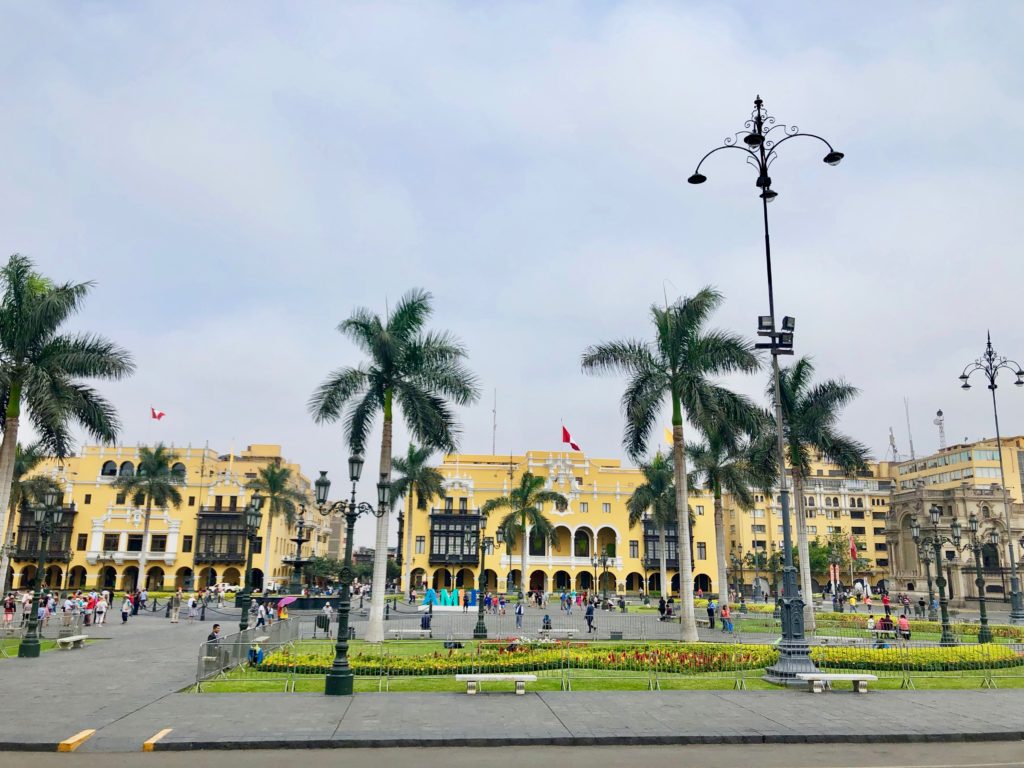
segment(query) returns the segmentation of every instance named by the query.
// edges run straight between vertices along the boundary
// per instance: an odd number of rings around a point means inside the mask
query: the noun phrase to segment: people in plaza
[[[708,601],[706,610],[710,629],[715,629],[716,604],[713,598],[709,598]]]
[[[266,625],[267,617],[267,610],[262,600],[257,604],[256,613],[256,627],[263,627]]]
[[[192,624],[198,617],[198,599],[195,593],[193,593],[188,597],[187,608],[187,623]]]
[[[133,607],[133,605],[130,596],[127,592],[122,601],[121,609],[122,625],[127,624],[130,615]]]
[[[180,611],[183,598],[181,589],[179,589],[170,597],[170,623],[179,623]]]
[[[866,627],[870,632],[876,628],[876,623],[873,615],[869,615],[867,622]]]
[[[138,600],[139,598],[139,607],[142,611],[146,610],[148,597],[148,590],[144,587],[139,593]]]
[[[470,595],[469,590],[463,590],[463,597],[462,601],[463,605],[463,611],[464,613],[468,612],[469,608],[470,600]]]
[[[909,642],[911,636],[909,620],[906,613],[900,615],[898,622],[898,626],[900,638],[905,642]]]
[[[857,599],[855,594],[851,592],[849,598],[849,603],[851,612],[857,612]]]
[[[552,622],[550,616],[546,613],[542,619],[542,629],[547,630],[552,630]]]
[[[207,642],[216,645],[220,643],[222,635],[221,630],[221,626],[219,623],[215,623],[212,628],[212,630],[207,637]]]
[[[515,617],[515,625],[517,630],[521,630],[523,625],[523,620],[524,610],[522,602],[517,602],[514,609]]]
[[[593,601],[588,601],[587,607],[585,613],[585,617],[588,627],[588,633],[594,632],[595,628],[593,623],[594,617],[594,605]]]
[[[720,616],[722,623],[722,631],[724,632],[733,633],[733,626],[729,604],[723,604],[721,607]]]
[[[108,602],[105,591],[97,597],[95,607],[95,624],[98,626],[105,624],[105,618],[108,607]]]
[[[890,599],[888,593],[883,593],[882,599],[882,603],[884,611],[886,615],[891,615],[891,606]]]
[[[4,599],[3,610],[3,619],[5,630],[13,625],[16,608],[16,600],[13,593],[9,593]]]
[[[659,612],[660,620],[664,620],[666,615],[667,606],[663,594],[659,599],[658,610]]]

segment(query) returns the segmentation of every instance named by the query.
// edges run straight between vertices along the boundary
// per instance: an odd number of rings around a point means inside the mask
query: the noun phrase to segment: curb
[[[242,750],[439,747],[538,746],[625,746],[708,745],[833,744],[864,742],[863,734],[795,734],[745,734],[713,736],[709,735],[615,736],[533,738],[529,737],[410,739],[405,738],[335,739],[290,739],[159,742],[153,745],[155,751]],[[870,738],[874,743],[915,743],[1024,741],[1024,731],[966,732],[893,734],[888,733]]]

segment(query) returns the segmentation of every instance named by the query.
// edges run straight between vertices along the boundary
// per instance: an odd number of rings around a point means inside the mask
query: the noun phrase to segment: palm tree
[[[467,355],[462,343],[447,332],[426,332],[423,327],[431,313],[431,294],[415,288],[403,296],[384,320],[366,308],[356,308],[351,317],[339,324],[338,330],[349,338],[369,357],[369,361],[355,367],[347,366],[334,370],[314,392],[309,401],[309,409],[316,423],[333,422],[344,416],[346,437],[352,451],[362,455],[377,414],[382,414],[383,424],[380,453],[380,481],[391,483],[393,408],[397,404],[414,439],[425,445],[448,451],[456,450],[458,429],[449,401],[462,406],[473,402],[480,396],[476,379],[462,363]],[[383,639],[383,616],[387,561],[388,515],[377,518],[376,543],[370,616],[365,640],[380,643]]]
[[[393,503],[404,497],[408,499],[408,510],[405,522],[406,540],[402,579],[403,588],[408,592],[411,588],[410,580],[413,537],[413,517],[414,495],[416,509],[425,512],[433,499],[443,495],[443,477],[437,469],[428,465],[433,450],[425,446],[417,447],[414,443],[410,443],[405,456],[394,456],[393,467],[403,474],[393,481],[391,492]]]
[[[128,352],[97,335],[60,333],[61,327],[80,307],[93,284],[55,284],[35,271],[33,263],[25,257],[14,254],[0,270],[0,389],[3,437],[0,447],[0,530],[6,530],[6,518],[10,505],[21,411],[24,403],[31,422],[42,443],[51,454],[58,457],[70,455],[72,447],[72,427],[76,423],[95,439],[108,443],[116,440],[120,425],[114,408],[81,379],[120,379],[133,373],[134,365]],[[6,573],[8,559],[4,556],[0,561],[0,573]]]
[[[816,455],[850,473],[865,470],[868,450],[863,444],[838,432],[836,426],[841,409],[859,393],[856,388],[840,380],[827,380],[818,384],[812,384],[814,369],[810,357],[802,357],[791,366],[780,370],[780,388],[784,425],[783,429],[787,461],[792,471],[801,589],[805,599],[805,626],[812,631],[815,627],[808,538],[804,501],[805,482],[811,470],[812,457]],[[772,402],[775,398],[773,383],[766,389]],[[774,429],[772,435],[765,435],[765,443],[775,444]]]
[[[646,481],[635,488],[626,504],[629,515],[629,527],[633,527],[649,513],[651,522],[655,525],[658,535],[660,582],[662,596],[670,593],[667,566],[666,529],[670,526],[676,524],[676,496],[673,480],[674,470],[671,462],[658,451],[650,462],[642,464],[640,468]]]
[[[752,372],[760,366],[750,343],[738,335],[704,328],[709,318],[722,301],[722,294],[711,287],[705,287],[692,297],[684,298],[663,309],[652,305],[651,311],[656,333],[653,342],[630,340],[604,343],[590,347],[583,352],[582,365],[585,372],[623,372],[630,378],[621,402],[625,418],[624,446],[631,458],[636,459],[643,454],[665,399],[669,400],[672,409],[674,478],[677,510],[689,509],[683,426],[684,411],[692,424],[735,423],[745,406],[741,397],[710,381],[708,377],[737,371]],[[678,515],[682,640],[697,641],[692,584],[692,562],[689,515]]]
[[[51,490],[59,493],[60,487],[52,478],[41,475],[28,476],[46,457],[46,450],[38,440],[27,447],[17,444],[8,513],[9,515],[1,544],[10,543],[14,531],[17,512],[25,498],[40,502],[45,493]],[[4,577],[4,591],[6,591],[7,566],[5,562],[0,571]]]
[[[518,539],[521,549],[520,597],[527,588],[528,540],[547,540],[554,544],[557,539],[554,526],[543,513],[543,504],[550,503],[563,506],[568,503],[566,497],[556,491],[544,490],[545,479],[526,471],[522,476],[518,487],[511,490],[509,495],[488,500],[481,508],[481,514],[486,517],[493,511],[501,509],[509,509],[508,513],[498,522],[498,528],[508,544]]]
[[[184,485],[185,479],[181,473],[172,471],[172,467],[178,457],[162,443],[158,443],[152,448],[140,447],[138,464],[134,475],[119,476],[112,485],[134,499],[137,505],[144,500],[146,505],[144,519],[142,548],[139,554],[139,578],[141,584],[146,585],[146,569],[151,513],[154,504],[159,508],[165,509],[169,506],[180,507],[182,497],[178,487]]]
[[[705,434],[705,442],[688,444],[686,450],[692,470],[691,481],[695,486],[702,486],[713,495],[718,579],[719,604],[728,604],[728,583],[723,506],[723,491],[730,494],[735,503],[744,511],[752,508],[754,500],[751,488],[756,485],[757,479],[752,469],[749,445],[745,443],[737,444],[721,431],[710,431]],[[751,406],[751,414],[757,413]]]
[[[300,505],[306,501],[307,496],[294,485],[291,468],[272,463],[258,469],[257,476],[247,484],[247,488],[260,493],[264,498],[264,506],[267,516],[267,525],[266,540],[264,544],[264,580],[270,577],[270,560],[272,549],[272,530],[274,518],[283,516],[289,529],[294,522]]]

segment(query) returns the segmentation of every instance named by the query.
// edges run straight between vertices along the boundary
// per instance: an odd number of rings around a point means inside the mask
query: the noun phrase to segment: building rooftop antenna
[[[939,450],[945,450],[946,446],[946,440],[944,428],[944,416],[943,412],[940,408],[936,413],[936,417],[933,421],[934,425],[938,426],[939,436]]]
[[[909,445],[910,455],[911,460],[915,460],[916,458],[910,425],[909,408],[909,401],[907,397],[904,397],[905,414]]]

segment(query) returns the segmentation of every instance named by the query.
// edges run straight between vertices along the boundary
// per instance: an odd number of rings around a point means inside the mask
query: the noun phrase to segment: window
[[[184,535],[182,541],[182,553],[188,553],[192,552],[193,542],[193,536],[189,535]]]
[[[814,535],[818,534],[817,533],[817,526],[807,526],[807,530],[809,534]],[[782,534],[782,530],[781,525],[779,530],[780,534],[781,536]]]
[[[698,516],[703,516],[704,514],[704,506],[702,505],[696,505],[695,508],[697,517]]]
[[[630,540],[629,543],[629,556],[632,558],[639,558],[639,540]]]
[[[862,511],[851,511],[850,514],[851,519],[865,520],[865,513]]]
[[[697,560],[706,560],[707,553],[706,550],[706,544],[703,542],[696,542],[697,552]]]
[[[813,519],[816,515],[815,511],[811,510],[805,510],[805,518],[809,519]],[[830,514],[832,513],[828,513],[826,514]]]
[[[76,547],[77,551],[85,551],[87,548],[87,544],[88,534],[84,533],[77,534],[77,543]]]
[[[110,552],[117,551],[119,548],[120,535],[116,533],[109,533],[104,534],[103,543],[103,551]]]
[[[166,552],[167,536],[164,534],[155,534],[151,536],[150,551],[153,552]]]
[[[415,538],[415,554],[424,554],[425,548],[425,536],[420,535]]]
[[[101,471],[101,476],[106,477],[112,477],[116,476],[117,472],[117,464],[113,461],[108,461],[103,464]]]
[[[875,543],[874,548],[875,552],[880,551],[884,552],[887,551],[887,543]]]
[[[142,549],[142,534],[129,534],[127,538],[127,545],[126,550],[129,552],[140,552]]]
[[[145,496],[143,492],[139,492],[134,495],[133,500],[133,505],[137,507],[142,507],[145,503]]]
[[[855,526],[850,529],[854,535],[865,535],[866,531],[864,527],[860,526]]]
[[[131,477],[135,474],[134,470],[134,466],[130,461],[126,461],[121,464],[118,472],[119,476],[127,477]]]
[[[576,477],[575,479],[576,483],[579,487],[583,485],[583,478],[581,477]]]
[[[813,497],[806,497],[805,501],[805,505],[809,507],[813,507],[815,505],[815,501]]]
[[[872,529],[875,536],[884,536],[885,531],[885,527],[877,527]]]
[[[750,513],[752,517],[756,519],[760,519],[764,517],[764,510],[760,509],[753,509]]]
[[[453,512],[453,497],[445,497],[444,504],[444,508],[446,512]]]
[[[610,503],[604,502],[606,503],[602,503],[602,512],[605,514],[610,514],[611,512],[611,507]]]
[[[91,494],[85,494],[83,504],[87,505],[91,504],[91,500],[92,500]]]
[[[876,561],[877,566],[882,567],[886,567],[890,564],[887,558],[877,558]]]
[[[825,505],[826,507],[830,507],[832,506],[831,499],[830,497],[825,497]]]
[[[468,498],[464,497],[459,499],[459,509],[460,513],[464,513],[468,511]]]
[[[586,502],[580,502],[579,507],[579,509],[580,513],[584,514],[588,513],[588,503]]]
[[[762,524],[751,525],[751,532],[755,534],[762,533],[766,533],[766,526]]]
[[[126,498],[126,494],[123,492],[116,494],[115,503],[117,505],[124,505]]]
[[[195,506],[196,498],[195,496],[189,496],[188,499],[187,505],[190,507]]]
[[[184,480],[186,473],[186,468],[184,464],[180,462],[175,462],[171,468],[171,474],[180,480]],[[255,473],[246,473],[246,478],[255,479],[256,475]]]
[[[253,554],[262,554],[262,549],[263,537],[257,537],[254,541],[252,546],[252,550]]]

